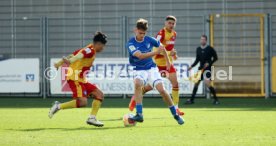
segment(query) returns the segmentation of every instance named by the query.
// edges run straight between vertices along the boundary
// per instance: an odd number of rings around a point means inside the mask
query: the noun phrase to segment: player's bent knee
[[[104,99],[104,94],[99,94],[99,95],[95,97],[95,99],[100,100],[102,103]]]
[[[94,100],[98,100],[102,102],[103,102],[104,98],[102,95],[102,97],[100,96],[96,96],[95,95]]]
[[[87,105],[87,99],[84,97],[80,98],[79,99],[78,97],[77,102],[76,106],[77,104],[77,108],[84,107]]]
[[[174,84],[172,84],[173,88],[179,88],[178,82]]]
[[[104,94],[101,90],[97,90],[93,95],[94,95],[93,98],[97,100],[103,101],[104,99]]]
[[[177,80],[173,80],[171,81],[172,85],[173,86],[178,86],[179,82]]]
[[[134,79],[134,83],[137,84],[143,84],[144,82],[143,78],[138,77]]]
[[[134,84],[136,89],[137,88],[141,88],[143,85],[143,81],[142,81],[139,79],[135,79]]]

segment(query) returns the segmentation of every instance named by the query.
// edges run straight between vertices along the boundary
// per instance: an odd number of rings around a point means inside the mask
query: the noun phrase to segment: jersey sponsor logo
[[[136,50],[135,46],[131,45],[132,46],[129,46],[130,51],[132,52]]]
[[[168,45],[171,44],[175,44],[175,41],[166,41],[167,46]]]
[[[86,48],[85,50],[86,54],[87,54],[91,53],[91,49],[90,48]]]

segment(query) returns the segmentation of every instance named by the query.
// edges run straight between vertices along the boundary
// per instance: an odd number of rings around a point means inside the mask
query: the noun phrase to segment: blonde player
[[[161,54],[155,55],[153,58],[159,70],[159,71],[163,77],[167,75],[168,73],[168,78],[172,85],[172,92],[171,90],[172,97],[174,104],[176,107],[177,113],[180,115],[184,115],[184,111],[183,113],[178,107],[179,101],[179,89],[177,77],[176,70],[173,64],[173,60],[176,60],[177,58],[176,50],[175,50],[174,46],[177,34],[175,30],[173,29],[175,28],[177,19],[173,16],[167,16],[166,19],[165,23],[165,27],[159,31],[156,37],[163,45],[168,53],[167,53],[171,63],[171,65],[169,69],[166,68],[166,63],[165,56]],[[134,99],[135,97],[133,96],[129,104],[129,110],[132,111],[135,107],[136,104]],[[152,90],[152,86],[144,86],[142,89],[144,94],[149,91]]]

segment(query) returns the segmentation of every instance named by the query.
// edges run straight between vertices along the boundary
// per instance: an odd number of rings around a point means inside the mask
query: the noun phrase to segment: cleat
[[[136,105],[135,98],[135,96],[133,95],[130,101],[129,106],[129,110],[132,111],[133,111]]]
[[[87,124],[92,125],[98,127],[102,127],[105,125],[103,123],[99,121],[94,117],[92,117],[88,118],[88,120],[86,122]]]
[[[174,118],[178,123],[179,125],[183,125],[184,123],[184,119],[178,115],[175,115]]]
[[[58,112],[59,110],[58,105],[61,103],[57,101],[56,100],[50,109],[49,114],[48,112],[48,117],[51,118],[55,115],[54,114]]]
[[[187,104],[194,104],[194,101],[190,99],[189,99],[184,103]]]
[[[213,103],[215,105],[219,105],[221,103],[217,100],[214,100]]]
[[[129,120],[130,121],[143,122],[144,121],[143,116],[144,115],[140,114],[137,113],[134,117],[130,117]]]
[[[176,111],[178,115],[183,116],[185,113],[178,108],[177,107]]]

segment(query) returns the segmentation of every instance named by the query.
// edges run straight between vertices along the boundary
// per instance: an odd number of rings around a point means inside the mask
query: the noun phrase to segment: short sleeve
[[[132,55],[138,51],[140,50],[137,50],[135,46],[131,43],[127,45],[128,50],[131,55]]]
[[[152,37],[150,37],[150,41],[153,46],[155,47],[159,47],[160,45],[160,41]]]
[[[84,58],[90,58],[94,56],[95,54],[95,50],[90,48],[86,48],[81,51],[81,52],[84,56]]]
[[[75,55],[79,53],[78,52],[82,49],[79,49],[75,51],[71,54]]]
[[[163,41],[165,36],[164,29],[160,30],[156,36],[156,39],[161,42]]]

